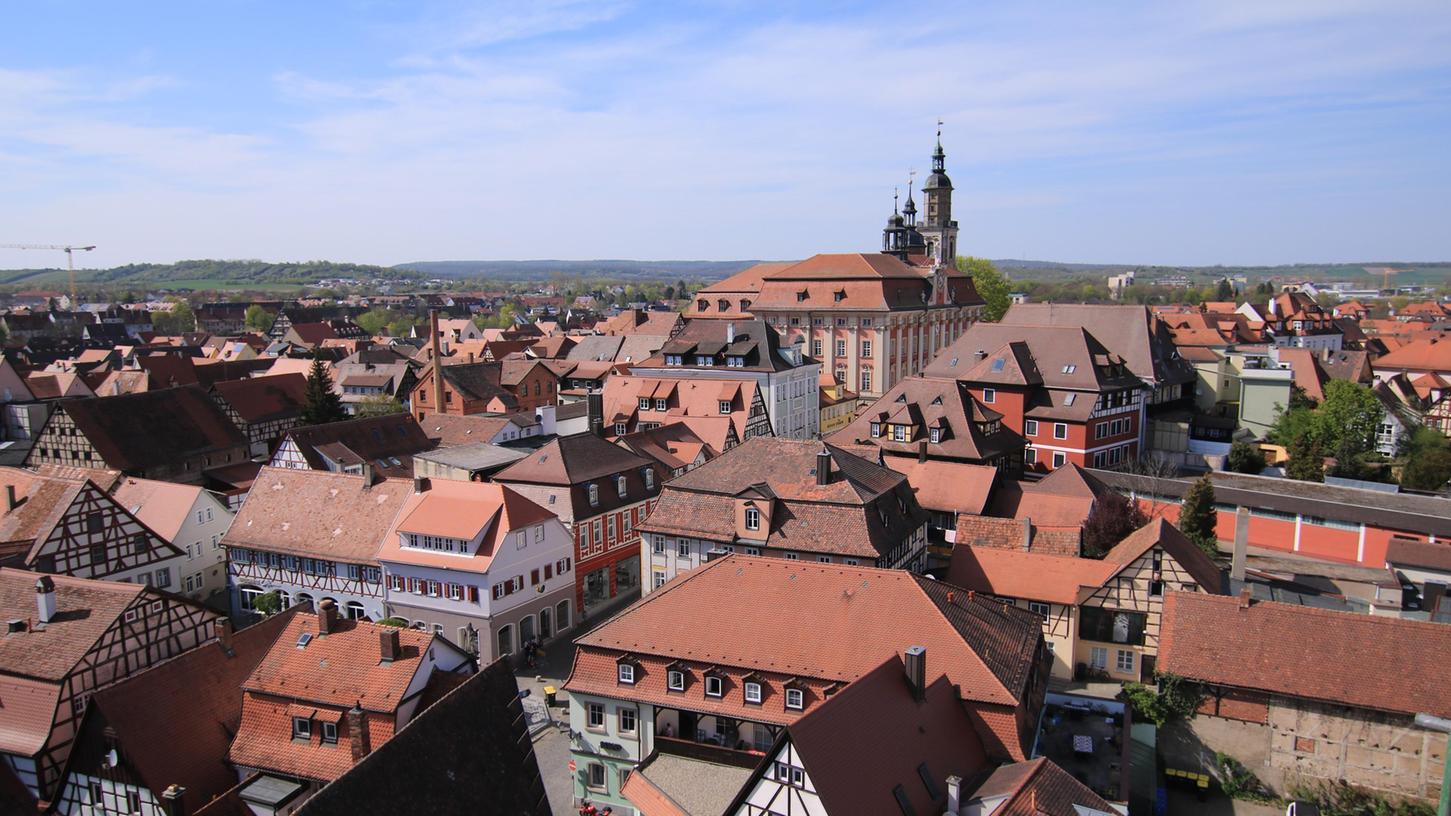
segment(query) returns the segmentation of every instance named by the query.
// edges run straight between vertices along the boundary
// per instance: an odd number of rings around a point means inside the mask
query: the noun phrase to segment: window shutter
[[[544,567],[544,579],[548,580],[553,577],[553,564],[546,564]]]
[[[535,568],[536,569],[531,570],[530,577],[530,586],[538,585],[539,581],[539,569]]]
[[[471,585],[468,588],[468,600],[475,603],[479,601],[479,587]]]

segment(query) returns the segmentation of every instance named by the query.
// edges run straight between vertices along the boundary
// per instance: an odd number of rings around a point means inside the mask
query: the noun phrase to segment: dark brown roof
[[[788,370],[794,367],[779,353],[780,337],[765,321],[744,319],[729,321],[714,319],[686,320],[685,326],[664,345],[654,356],[638,363],[637,367],[661,367],[666,365],[665,355],[684,355],[686,365],[693,365],[695,355],[706,355],[717,361],[717,365],[723,365],[725,357],[740,357],[743,364],[734,368],[745,370],[774,372]],[[728,335],[735,339],[727,343]]]
[[[140,776],[145,786],[158,795],[171,784],[184,785],[189,802],[204,803],[235,785],[236,773],[226,764],[230,740],[240,724],[242,705],[241,687],[292,617],[294,609],[237,632],[230,640],[230,650],[213,640],[94,694],[69,766],[77,772],[92,773],[103,766],[103,756],[109,748],[103,731],[115,729],[124,762]]]
[[[1236,596],[1215,596],[1175,591],[1168,594],[1164,602],[1158,668],[1193,680],[1310,699],[1334,704],[1404,714],[1424,712],[1443,717],[1451,716],[1451,691],[1438,671],[1426,670],[1451,654],[1451,625],[1268,602],[1248,602]]]
[[[293,441],[310,467],[316,470],[329,469],[318,449],[334,446],[330,453],[342,455],[349,460],[345,464],[370,462],[384,476],[412,476],[411,456],[433,448],[434,443],[410,414],[391,414],[292,428],[285,437]],[[392,458],[400,459],[400,465],[392,465]],[[344,455],[335,446],[343,446]],[[329,457],[338,462],[338,455]]]
[[[1438,571],[1451,572],[1451,544],[1444,542],[1425,542],[1394,537],[1388,542],[1386,560],[1388,566],[1418,567]]]
[[[1146,381],[1160,383],[1179,383],[1191,381],[1196,377],[1193,368],[1178,358],[1167,326],[1146,306],[1128,305],[1030,303],[1012,305],[1002,319],[1003,324],[1082,327],[1115,353],[1123,356],[1132,372]]]
[[[980,781],[973,781],[963,796],[963,804],[1006,797],[993,811],[993,816],[1089,816],[1119,813],[1117,809],[1064,769],[1045,757],[999,766]]]
[[[990,461],[1004,455],[1020,455],[1025,443],[1022,437],[1001,423],[997,432],[989,434],[982,431],[983,424],[1002,419],[1000,415],[979,403],[968,390],[954,379],[914,376],[902,380],[847,425],[829,437],[834,444],[871,444],[902,455],[917,456],[921,445],[925,440],[929,457],[978,463]],[[918,427],[919,438],[905,442],[892,441],[887,423],[911,423]],[[875,438],[870,435],[872,422],[883,423],[882,436]],[[940,443],[930,442],[931,427],[941,427]]]
[[[547,815],[551,812],[519,699],[516,681],[505,660],[490,665],[413,718],[404,728],[341,776],[329,783],[302,806],[297,816],[361,816],[408,813],[486,813]]]
[[[444,380],[457,389],[463,399],[488,401],[497,398],[509,409],[517,407],[517,397],[502,384],[503,373],[503,364],[498,362],[478,362],[448,365],[442,366]]]
[[[497,474],[495,481],[561,486],[581,484],[610,475],[651,465],[651,461],[592,434],[582,433],[558,438]]]
[[[134,394],[71,400],[60,403],[59,409],[69,415],[81,433],[89,440],[107,466],[125,471],[132,471],[184,461],[206,454],[246,447],[246,439],[199,386],[183,386]]]
[[[307,379],[304,375],[294,373],[271,376],[218,382],[212,386],[212,393],[234,409],[245,423],[258,423],[296,417],[301,414],[306,400]]]

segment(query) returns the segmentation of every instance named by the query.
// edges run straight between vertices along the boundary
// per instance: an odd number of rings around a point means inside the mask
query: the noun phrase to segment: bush
[[[279,613],[282,608],[280,595],[279,591],[271,591],[257,596],[253,601],[253,607],[255,611],[263,616],[269,616]]]
[[[1123,695],[1136,720],[1152,723],[1159,728],[1176,721],[1193,719],[1204,697],[1202,689],[1196,684],[1170,673],[1156,673],[1155,678],[1157,686],[1156,690],[1137,682],[1124,683]]]
[[[1435,808],[1427,804],[1405,800],[1393,800],[1366,790],[1352,786],[1341,781],[1331,782],[1326,781],[1307,785],[1297,785],[1291,790],[1294,799],[1315,803],[1323,816],[1435,816]]]
[[[1111,548],[1133,532],[1147,523],[1148,519],[1136,503],[1119,493],[1112,492],[1096,500],[1085,521],[1083,528],[1083,556],[1090,558],[1102,558]]]
[[[409,624],[405,619],[397,617],[386,617],[376,622],[380,625],[389,626],[399,628],[408,628]]]
[[[1227,467],[1231,472],[1250,474],[1259,474],[1266,466],[1265,456],[1259,447],[1243,441],[1238,441],[1233,443],[1228,456]]]
[[[1275,802],[1276,798],[1264,785],[1255,774],[1247,769],[1235,757],[1217,751],[1215,755],[1221,789],[1226,795],[1232,799],[1263,803]]]

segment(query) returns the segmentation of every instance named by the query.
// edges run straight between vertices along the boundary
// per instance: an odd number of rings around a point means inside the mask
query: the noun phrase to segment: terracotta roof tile
[[[82,579],[61,575],[50,575],[56,587],[56,614],[43,630],[28,628],[24,634],[0,638],[0,673],[56,681],[66,676],[106,630],[139,595],[152,592],[143,585]],[[42,577],[40,573],[0,567],[0,619],[34,621],[37,614],[36,581]]]
[[[209,453],[244,448],[247,440],[198,386],[185,386],[118,396],[68,400],[59,405],[96,449],[107,467],[131,471],[159,465],[168,465]]]
[[[353,563],[374,563],[382,536],[413,492],[412,481],[390,478],[367,487],[362,476],[324,471],[265,467],[261,470],[236,517],[223,538],[224,546],[319,557]]]

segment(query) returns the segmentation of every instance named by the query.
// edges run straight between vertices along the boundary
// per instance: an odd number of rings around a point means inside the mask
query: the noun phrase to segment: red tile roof
[[[1411,342],[1375,360],[1373,365],[1376,370],[1434,371],[1451,374],[1451,340],[1443,340],[1434,337]]]
[[[992,494],[997,478],[997,467],[929,459],[923,463],[915,458],[899,456],[884,456],[881,462],[888,468],[906,475],[920,505],[929,510],[977,515],[982,514]]]
[[[299,417],[306,399],[307,377],[295,373],[264,377],[221,381],[212,386],[213,393],[238,413],[243,422],[258,423],[276,419]]]
[[[486,570],[510,533],[555,518],[553,513],[502,485],[439,479],[433,479],[428,490],[411,495],[398,514],[398,521],[384,534],[378,560],[428,565],[442,568],[482,572]],[[472,540],[481,530],[485,530],[483,540],[472,559],[465,559],[458,555],[401,547],[399,533],[408,532]]]
[[[965,804],[1006,797],[992,812],[993,816],[1091,816],[1095,814],[1116,814],[1118,810],[1067,771],[1047,758],[1039,758],[998,767],[963,797]]]
[[[412,480],[386,479],[368,487],[362,476],[324,471],[266,467],[262,469],[222,541],[227,546],[320,557],[352,563],[373,563],[384,533],[414,490]]]
[[[1305,698],[1339,705],[1405,714],[1424,712],[1443,717],[1451,716],[1451,691],[1438,671],[1430,670],[1451,654],[1451,627],[1440,624],[1270,602],[1243,603],[1240,598],[1170,591],[1164,603],[1158,669],[1198,681]]]

